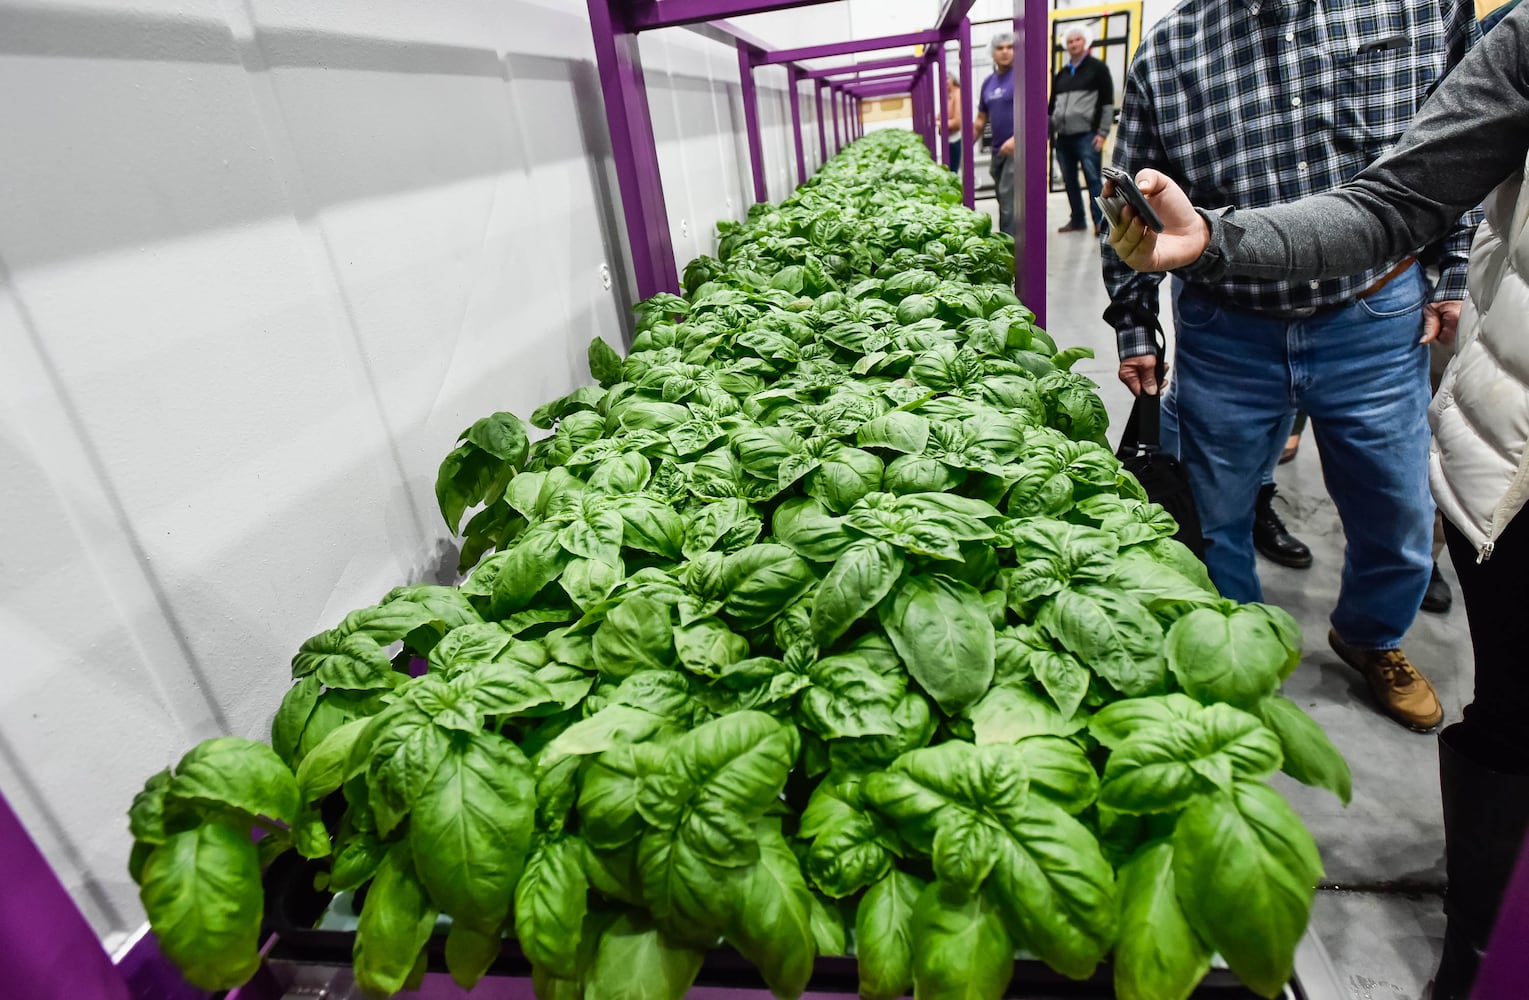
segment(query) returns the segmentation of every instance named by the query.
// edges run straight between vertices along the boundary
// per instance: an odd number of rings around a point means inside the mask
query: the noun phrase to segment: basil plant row
[[[444,929],[446,966],[462,985],[476,983],[511,937],[532,963],[543,1000],[683,997],[710,948],[735,948],[782,999],[801,994],[819,956],[855,954],[864,998],[1000,997],[1020,955],[1082,979],[1108,958],[1123,1000],[1187,998],[1218,954],[1255,991],[1274,998],[1288,979],[1322,866],[1310,834],[1268,781],[1278,770],[1349,799],[1349,770],[1319,727],[1278,690],[1301,656],[1297,626],[1277,608],[1228,603],[1104,443],[1105,416],[1093,383],[1068,369],[1085,351],[1059,350],[1010,290],[1013,243],[960,204],[957,184],[908,133],[880,132],[853,144],[787,200],[720,227],[719,253],[686,266],[683,292],[645,300],[627,357],[596,340],[588,353],[594,384],[540,407],[527,425],[506,412],[473,423],[441,466],[436,492],[447,523],[463,536],[461,586],[405,586],[302,644],[269,743],[212,739],[151,780],[132,806],[132,873],[164,950],[198,986],[232,987],[256,969],[264,864],[289,849],[312,860],[321,888],[364,891],[353,955],[358,982],[380,998],[421,980],[427,940]]]

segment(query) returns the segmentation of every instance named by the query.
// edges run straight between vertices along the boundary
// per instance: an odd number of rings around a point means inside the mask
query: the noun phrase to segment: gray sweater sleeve
[[[1523,4],[1507,15],[1441,83],[1394,149],[1340,188],[1288,204],[1264,209],[1202,212],[1211,227],[1210,245],[1200,260],[1179,272],[1194,279],[1215,280],[1231,275],[1284,280],[1323,279],[1358,273],[1401,259],[1451,232],[1464,212],[1479,204],[1498,184],[1523,172],[1529,149],[1529,4]]]

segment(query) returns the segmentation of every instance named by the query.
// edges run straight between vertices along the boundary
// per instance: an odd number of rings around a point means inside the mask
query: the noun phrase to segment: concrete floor
[[[1358,675],[1338,660],[1327,648],[1328,616],[1336,599],[1343,553],[1343,531],[1323,485],[1319,454],[1309,434],[1294,462],[1279,469],[1280,503],[1289,528],[1313,548],[1315,566],[1300,572],[1260,561],[1266,600],[1285,608],[1301,623],[1305,636],[1305,661],[1285,685],[1285,694],[1299,702],[1324,728],[1349,761],[1354,777],[1354,801],[1346,810],[1333,795],[1281,780],[1281,787],[1309,825],[1321,849],[1330,887],[1319,894],[1312,924],[1354,1000],[1417,1000],[1439,960],[1444,924],[1440,899],[1444,870],[1435,737],[1412,734],[1376,712]],[[1055,234],[1068,215],[1065,196],[1054,195],[1049,206],[1048,327],[1060,344],[1093,346],[1097,357],[1075,367],[1097,381],[1114,429],[1120,427],[1130,408],[1130,396],[1117,380],[1113,333],[1101,318],[1107,300],[1101,280],[1097,244],[1089,234]],[[1445,616],[1420,614],[1405,643],[1408,654],[1437,687],[1449,721],[1456,719],[1470,694],[1471,657],[1464,609],[1458,605]],[[1453,585],[1454,573],[1445,555],[1441,569]],[[1165,296],[1164,328],[1172,329]],[[978,202],[996,214],[995,204]]]

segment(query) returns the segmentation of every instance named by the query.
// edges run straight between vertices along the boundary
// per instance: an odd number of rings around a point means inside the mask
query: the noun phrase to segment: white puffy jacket
[[[1485,201],[1486,219],[1476,234],[1469,265],[1469,296],[1461,313],[1457,354],[1445,374],[1429,414],[1433,438],[1429,472],[1434,495],[1442,512],[1474,544],[1482,561],[1490,557],[1495,541],[1529,499],[1529,342],[1529,183],[1523,174],[1501,184]]]

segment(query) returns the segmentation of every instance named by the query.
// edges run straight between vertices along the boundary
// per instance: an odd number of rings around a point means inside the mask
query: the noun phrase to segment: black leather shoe
[[[1426,612],[1440,614],[1446,613],[1451,609],[1453,602],[1453,597],[1451,589],[1447,582],[1442,576],[1436,562],[1433,567],[1431,577],[1421,605],[1421,610]]]
[[[1272,484],[1265,484],[1260,489],[1256,503],[1253,536],[1255,549],[1270,560],[1287,567],[1301,569],[1311,567],[1313,560],[1312,553],[1306,545],[1289,533],[1281,517],[1273,510],[1272,503],[1277,488]]]

